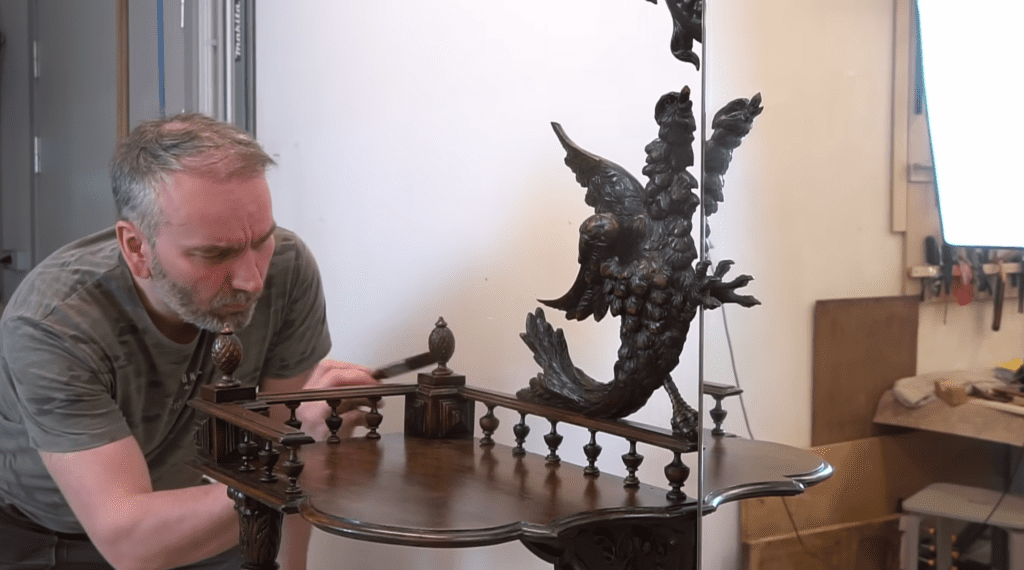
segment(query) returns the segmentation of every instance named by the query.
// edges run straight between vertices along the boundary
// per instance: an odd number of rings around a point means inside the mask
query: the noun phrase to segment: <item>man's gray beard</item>
[[[189,289],[175,282],[169,277],[158,258],[154,254],[151,266],[152,279],[163,302],[184,321],[205,330],[218,333],[227,326],[233,331],[238,331],[248,325],[254,314],[259,295],[243,291],[236,291],[232,294],[214,298],[211,302],[211,306],[205,311],[196,306]],[[220,307],[235,304],[246,304],[249,308],[239,313],[231,313],[221,316],[215,314]]]

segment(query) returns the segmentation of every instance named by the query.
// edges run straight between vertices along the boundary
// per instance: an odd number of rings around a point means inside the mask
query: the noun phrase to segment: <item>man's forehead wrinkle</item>
[[[198,252],[209,251],[234,250],[242,250],[249,246],[250,243],[256,244],[267,239],[273,235],[277,228],[276,222],[273,222],[268,230],[257,235],[253,235],[251,239],[239,240],[231,239],[227,240],[211,239],[188,246],[186,251]],[[186,224],[177,224],[181,227],[187,227]]]

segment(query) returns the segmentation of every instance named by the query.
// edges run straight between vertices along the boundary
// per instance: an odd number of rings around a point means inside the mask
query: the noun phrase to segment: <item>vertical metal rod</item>
[[[697,472],[697,499],[698,517],[695,532],[695,569],[700,570],[702,566],[702,554],[703,531],[705,466],[704,457],[704,434],[703,425],[705,414],[703,388],[705,377],[705,310],[702,304],[699,313],[698,373],[698,399]],[[706,239],[707,223],[704,207],[703,191],[707,183],[705,163],[705,148],[707,139],[708,73],[708,62],[707,55],[709,7],[711,0],[704,0],[702,4],[701,25],[701,56],[700,79],[701,83],[700,130],[700,194],[701,198],[699,207],[700,217],[700,248],[699,259],[702,263],[706,259],[707,247]]]
[[[38,185],[37,176],[34,172],[36,164],[32,164],[33,172],[30,177],[29,200],[29,242],[31,267],[33,267],[38,263],[37,254],[37,227],[36,218]],[[30,5],[27,24],[30,31],[29,39],[34,61],[33,65],[38,68],[37,53],[38,27],[38,0],[33,0]],[[35,80],[29,82],[29,130],[34,153],[38,140],[37,125],[35,119],[35,104],[36,82],[39,78],[38,69],[35,72]]]
[[[233,89],[234,60],[233,56],[234,48],[234,7],[236,0],[225,0],[222,7],[223,45],[221,51],[223,66],[221,77],[223,78],[222,100],[223,106],[223,115],[221,119],[227,122],[234,122]]]
[[[164,4],[163,0],[157,0],[157,20],[158,76],[158,94],[160,117],[166,117],[165,77],[165,49],[164,26]]]
[[[245,89],[244,95],[245,99],[245,124],[244,128],[256,137],[256,62],[255,55],[256,47],[255,0],[247,0],[246,4],[245,23],[246,39],[244,59]]]

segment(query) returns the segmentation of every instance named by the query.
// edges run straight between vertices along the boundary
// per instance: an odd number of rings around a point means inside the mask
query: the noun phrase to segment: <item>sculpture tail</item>
[[[537,308],[535,312],[527,315],[525,332],[519,335],[533,353],[535,361],[543,370],[530,380],[529,386],[518,391],[516,396],[523,400],[558,406],[571,411],[586,412],[593,409],[596,404],[604,401],[611,391],[611,386],[596,381],[572,364],[562,329],[554,329],[546,320],[543,309]]]

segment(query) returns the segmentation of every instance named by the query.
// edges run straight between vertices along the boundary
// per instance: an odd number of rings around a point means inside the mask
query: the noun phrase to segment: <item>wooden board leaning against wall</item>
[[[798,497],[752,499],[741,503],[741,535],[744,563],[747,570],[820,569],[824,559],[833,570],[887,570],[896,567],[900,535],[898,528],[899,502],[931,483],[941,481],[998,489],[998,445],[977,440],[921,431],[895,430],[873,425],[873,418],[879,398],[897,379],[913,374],[917,357],[918,303],[916,296],[879,298],[823,300],[815,303],[812,394],[812,446],[836,471],[832,479]]]

